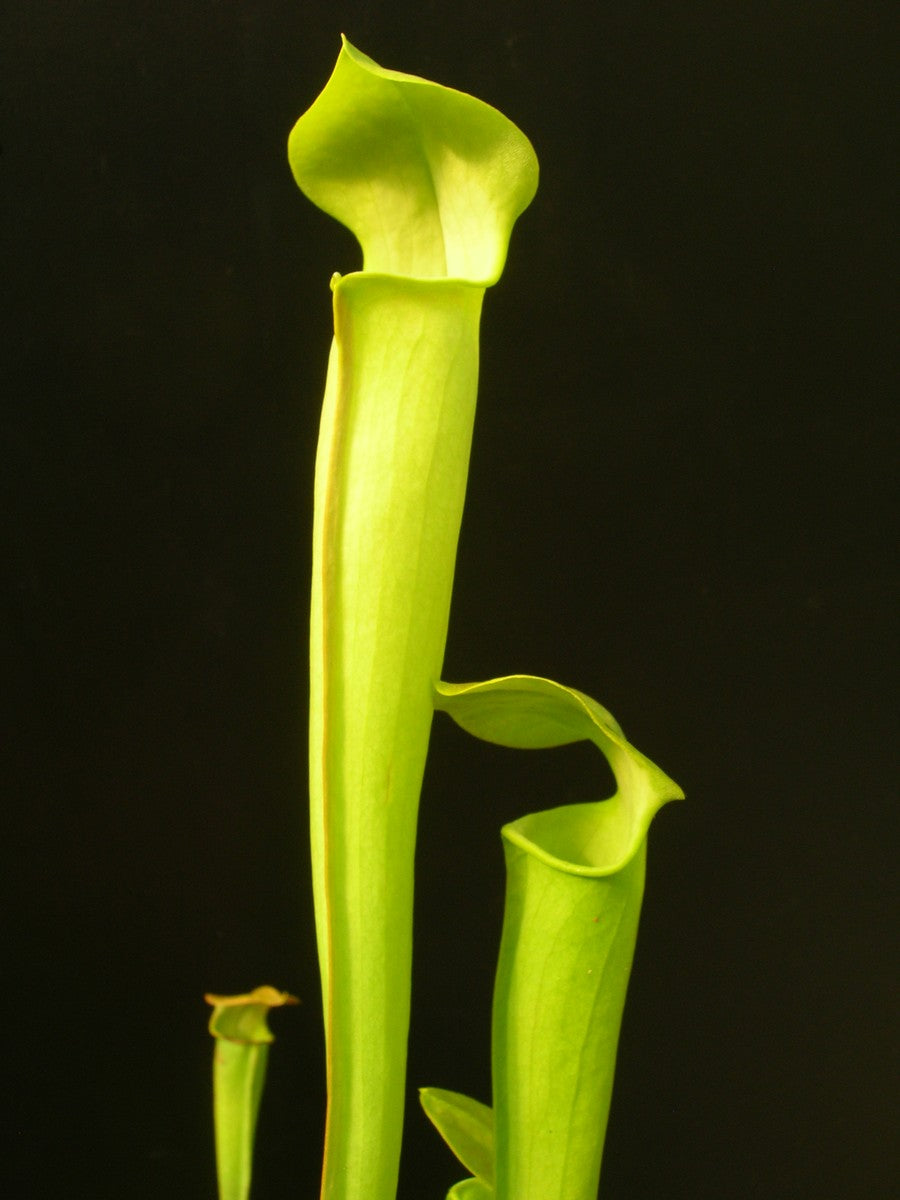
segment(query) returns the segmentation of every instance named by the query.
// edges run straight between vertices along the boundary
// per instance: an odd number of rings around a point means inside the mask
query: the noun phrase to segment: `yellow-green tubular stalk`
[[[492,1044],[493,1112],[461,1095],[427,1088],[422,1098],[427,1113],[474,1178],[457,1185],[447,1200],[596,1200],[621,1020],[636,938],[643,891],[648,827],[658,808],[684,794],[672,780],[628,743],[611,714],[581,692],[532,676],[511,676],[479,684],[438,686],[435,703],[467,731],[490,742],[527,749],[591,740],[610,763],[618,787],[608,800],[559,807],[525,816],[502,829],[507,869],[506,906],[493,1005]]]
[[[432,688],[441,671],[476,396],[479,317],[484,290],[500,276],[513,223],[535,193],[538,166],[528,140],[499,112],[465,94],[379,67],[345,41],[331,80],[291,133],[288,155],[296,181],[311,200],[354,231],[363,249],[364,269],[332,282],[335,334],[330,358],[316,469],[311,627],[310,794],[314,887],[325,1018],[328,1103],[322,1194],[328,1200],[393,1200],[396,1191],[404,1100],[411,960],[413,865],[417,808],[432,714]]]
[[[251,1185],[255,1131],[267,1067],[269,1047],[274,1038],[266,1022],[271,1008],[299,1002],[295,997],[268,986],[262,986],[247,994],[227,996],[207,994],[204,999],[214,1007],[208,1028],[214,1039],[213,1072],[213,1103],[219,1200],[248,1200]]]

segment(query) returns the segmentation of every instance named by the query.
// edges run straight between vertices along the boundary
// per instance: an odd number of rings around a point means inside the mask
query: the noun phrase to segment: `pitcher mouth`
[[[503,827],[502,834],[506,841],[561,872],[591,878],[608,876],[624,868],[637,852],[646,835],[649,819],[641,821],[640,814],[619,792],[612,797],[599,801],[563,806],[527,815]]]

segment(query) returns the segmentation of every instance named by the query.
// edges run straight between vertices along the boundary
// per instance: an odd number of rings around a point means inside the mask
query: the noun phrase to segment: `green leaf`
[[[420,1101],[425,1112],[461,1163],[485,1184],[494,1185],[494,1120],[492,1111],[489,1107],[462,1094],[437,1088],[421,1088]]]
[[[544,748],[591,740],[609,761],[618,785],[615,797],[589,805],[573,805],[527,816],[507,827],[503,836],[571,872],[596,876],[619,871],[634,855],[643,841],[653,815],[667,801],[683,797],[683,792],[655,765],[627,742],[618,723],[607,710],[583,693],[540,677],[514,675],[474,684],[438,684],[435,689],[435,707],[448,713],[464,730],[480,738],[515,748]]]
[[[610,799],[533,813],[502,829],[507,868],[507,893],[493,1007],[492,1061],[495,1125],[495,1200],[596,1200],[620,1025],[636,939],[645,872],[647,830],[654,814],[667,801],[683,797],[680,788],[625,740],[618,723],[600,705],[575,690],[532,676],[511,676],[479,684],[437,686],[435,702],[471,734],[514,747],[544,747],[591,739],[610,762],[618,787]]]
[[[494,1200],[495,1193],[493,1189],[482,1181],[476,1178],[471,1178],[459,1182],[451,1188],[447,1195],[446,1200]]]
[[[208,1027],[215,1040],[213,1064],[213,1101],[219,1200],[247,1200],[251,1184],[255,1133],[267,1065],[269,1045],[275,1040],[266,1021],[271,1008],[299,1002],[295,997],[264,985],[247,994],[233,996],[207,995],[205,1000],[214,1007]]]
[[[596,741],[598,736],[625,738],[613,715],[585,694],[543,678],[525,675],[513,675],[475,684],[437,683],[435,690],[435,708],[449,713],[457,724],[478,738],[509,747],[530,749],[556,747],[584,740]]]
[[[477,390],[478,330],[484,289],[502,270],[512,225],[535,191],[537,170],[532,147],[507,119],[480,101],[423,80],[381,68],[345,42],[327,87],[291,132],[288,155],[296,180],[311,199],[354,231],[364,250],[365,270],[332,281],[335,334],[328,370],[316,469],[310,652],[310,802],[314,890],[325,1021],[328,1092],[322,1200],[394,1200],[403,1117],[412,943],[413,860],[417,810],[432,715],[431,689],[441,670]]]
[[[417,77],[382,68],[345,40],[335,70],[322,94],[296,124],[289,138],[289,161],[299,187],[317,205],[353,231],[363,247],[365,271],[429,278],[460,278],[483,286],[495,282],[502,271],[512,224],[531,201],[537,185],[537,161],[529,141],[503,114],[477,99]]]

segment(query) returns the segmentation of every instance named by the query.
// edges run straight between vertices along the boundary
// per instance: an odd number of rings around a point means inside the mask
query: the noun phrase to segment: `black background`
[[[885,1197],[895,1194],[888,1093],[896,1073],[892,885],[896,823],[890,659],[892,453],[890,31],[873,6],[822,2],[546,4],[460,0],[362,2],[38,0],[3,6],[2,77],[4,502],[4,835],[4,1089],[9,1106],[0,1172],[6,1196],[213,1197],[204,990],[237,991],[264,981],[299,992],[303,1006],[281,1015],[259,1138],[256,1198],[315,1196],[324,1091],[305,821],[306,619],[313,454],[330,327],[329,275],[358,265],[353,239],[299,196],[285,164],[285,135],[330,75],[341,30],[381,63],[448,83],[496,104],[531,136],[542,164],[541,190],[515,231],[507,272],[484,306],[482,388],[445,671],[451,680],[528,670],[593,693],[690,796],[654,823],[643,924],[623,1036],[601,1193],[605,1200]],[[499,824],[529,809],[595,795],[605,779],[587,750],[518,755],[477,744],[438,721],[422,807],[410,1080],[489,1095],[489,997],[503,892]],[[411,1102],[400,1198],[438,1197],[461,1172]]]

